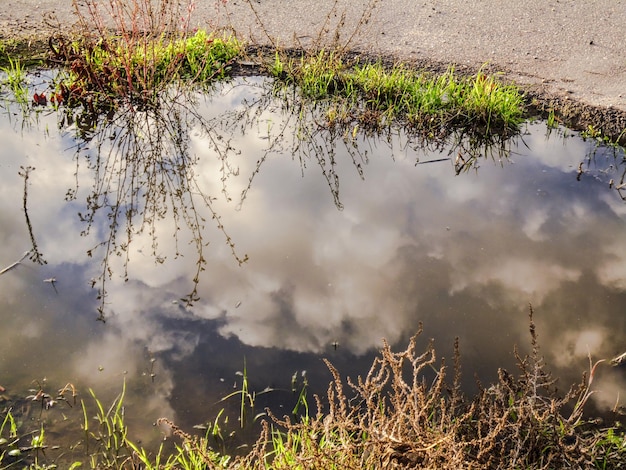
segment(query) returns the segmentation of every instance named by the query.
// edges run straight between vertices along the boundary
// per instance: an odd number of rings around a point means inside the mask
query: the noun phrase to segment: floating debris
[[[583,166],[583,162],[580,162],[577,169],[577,180],[580,181],[582,174],[583,176],[584,171]]]
[[[45,95],[45,93],[37,94],[39,93],[34,93],[33,98],[33,105],[38,106],[46,106],[47,104],[47,99]]]
[[[51,278],[45,279],[44,278],[43,282],[51,284],[55,292],[58,294],[58,291],[56,287],[56,278],[52,277]]]
[[[448,157],[446,158],[442,158],[434,159],[426,161],[418,161],[417,160],[416,165],[420,164],[419,165],[423,164],[440,162],[452,160]]]

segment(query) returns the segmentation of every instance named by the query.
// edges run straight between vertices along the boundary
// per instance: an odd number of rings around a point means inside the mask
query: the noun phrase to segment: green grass
[[[9,66],[2,68],[2,72],[6,73],[6,77],[3,81],[3,85],[7,86],[13,95],[17,103],[22,104],[28,104],[29,100],[28,98],[27,75],[25,70],[20,63],[19,60],[15,60],[9,59]]]
[[[448,370],[437,358],[431,342],[423,352],[417,350],[417,333],[404,351],[394,352],[386,342],[365,376],[352,380],[342,378],[336,368],[326,360],[332,378],[325,399],[315,396],[313,406],[302,393],[298,398],[303,414],[280,417],[269,411],[256,442],[247,454],[235,456],[236,449],[215,448],[216,436],[221,435],[220,414],[201,436],[189,434],[167,419],[161,418],[157,423],[169,426],[175,445],[168,450],[162,444],[154,453],[133,441],[125,420],[124,390],[107,408],[90,389],[91,405],[81,400],[84,418],[81,457],[73,450],[70,468],[109,469],[141,468],[149,470],[248,469],[271,470],[321,468],[327,469],[380,468],[518,468],[538,469],[559,468],[620,468],[626,458],[626,435],[621,427],[600,428],[583,418],[583,407],[593,393],[592,386],[597,364],[590,364],[590,374],[561,397],[553,389],[554,382],[540,355],[531,317],[532,354],[523,358],[517,354],[519,371],[515,373],[499,370],[499,380],[470,399],[461,394],[458,343],[456,344],[452,380],[448,380]],[[43,425],[33,433],[19,437],[19,427],[9,410],[0,415],[0,468],[26,468],[37,470],[56,468],[43,454],[48,438]],[[253,394],[248,383],[241,388],[248,394]],[[87,409],[95,409],[94,417]]]
[[[0,412],[0,417],[3,421],[0,425],[0,469],[22,468],[30,470],[49,470],[56,469],[58,465],[47,463],[45,450],[48,446],[46,434],[43,423],[40,423],[38,430],[24,435],[19,434],[19,424],[14,418],[10,408]],[[71,470],[77,468],[82,465],[79,461],[67,466]]]
[[[523,120],[524,110],[523,96],[517,87],[501,83],[481,71],[471,77],[459,77],[452,68],[445,73],[437,76],[412,70],[400,64],[390,68],[384,67],[381,63],[349,64],[336,52],[323,50],[317,53],[305,55],[299,59],[288,59],[276,53],[274,60],[268,68],[268,72],[285,84],[296,86],[303,97],[316,102],[344,100],[350,109],[342,116],[368,116],[367,123],[374,127],[384,125],[392,121],[400,121],[409,125],[433,127],[445,125],[475,129],[485,133],[496,132],[507,134],[516,133]]]
[[[395,123],[413,127],[436,135],[441,128],[459,128],[487,136],[494,133],[506,136],[517,133],[523,120],[525,100],[517,87],[502,83],[480,71],[472,77],[460,77],[452,68],[442,75],[433,75],[412,70],[400,64],[390,68],[378,63],[347,62],[343,53],[333,50],[322,50],[315,53],[307,53],[299,58],[288,58],[278,50],[266,70],[278,80],[278,86],[296,86],[301,96],[312,105],[324,103],[330,111],[327,115],[329,126],[357,121],[361,127],[376,129]],[[233,36],[217,36],[201,30],[190,36],[173,37],[164,33],[155,38],[142,35],[100,38],[96,41],[85,38],[71,43],[59,41],[55,48],[56,59],[68,65],[68,72],[58,83],[56,96],[71,106],[79,103],[89,109],[107,108],[123,99],[136,103],[156,103],[158,95],[173,85],[205,85],[225,77],[230,66],[244,54],[244,45]],[[338,107],[344,110],[340,113],[332,113]]]
[[[47,42],[47,38],[43,39],[5,38],[7,39],[0,39],[0,68],[11,67],[10,61],[19,61],[24,67],[36,67],[44,65],[48,46]]]
[[[28,109],[29,101],[29,96],[27,70],[22,64],[21,59],[10,56],[6,45],[3,41],[0,45],[0,55],[3,59],[2,62],[6,64],[0,67],[0,71],[6,75],[1,82],[2,88],[6,88],[12,96],[14,101],[25,111]]]
[[[16,422],[12,414],[11,409],[7,409],[0,425],[0,468],[3,468],[9,459],[19,459],[22,453],[18,446],[19,439]]]
[[[57,92],[63,102],[88,103],[93,108],[98,104],[116,104],[121,98],[140,103],[155,103],[159,94],[173,85],[205,85],[226,76],[229,68],[242,51],[242,43],[233,35],[217,36],[200,29],[193,36],[176,38],[163,34],[158,37],[102,38],[95,42],[87,38],[69,43],[60,40],[55,46],[54,53],[57,61],[67,64],[67,73],[63,75],[57,86]]]
[[[586,129],[581,132],[581,137],[586,140],[594,140],[598,145],[602,145],[615,148],[624,148],[621,144],[626,136],[626,129],[622,130],[622,132],[617,136],[612,138],[604,134],[602,130],[590,124]]]

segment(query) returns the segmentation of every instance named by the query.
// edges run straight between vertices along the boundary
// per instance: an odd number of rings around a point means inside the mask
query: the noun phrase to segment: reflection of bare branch
[[[227,186],[231,177],[241,176],[233,158],[241,153],[233,145],[238,134],[252,133],[267,142],[248,178],[248,183],[241,193],[237,208],[243,204],[254,181],[270,154],[289,155],[300,164],[302,175],[309,164],[318,167],[327,184],[337,208],[342,209],[339,168],[344,150],[359,178],[365,179],[365,167],[379,146],[387,146],[392,158],[399,145],[403,152],[428,149],[462,151],[473,168],[479,156],[507,154],[505,141],[482,141],[470,135],[442,129],[438,138],[433,138],[431,133],[399,126],[368,125],[369,121],[358,115],[343,116],[341,121],[329,122],[325,108],[302,100],[295,89],[275,87],[271,80],[262,80],[259,94],[250,93],[241,106],[221,111],[217,117],[209,118],[200,115],[197,105],[199,95],[174,89],[161,95],[154,106],[137,107],[130,104],[106,115],[74,116],[69,108],[63,122],[90,124],[75,127],[78,141],[77,162],[84,160],[94,179],[86,201],[86,210],[78,215],[86,225],[82,234],[104,231],[106,235],[87,254],[92,257],[98,249],[102,251],[102,274],[92,282],[99,290],[99,319],[104,321],[107,283],[113,274],[112,256],[120,258],[123,264],[123,279],[128,280],[129,248],[134,237],[144,234],[150,237],[152,257],[157,264],[165,262],[168,255],[160,253],[159,240],[164,219],[172,224],[176,258],[183,255],[178,243],[181,228],[189,229],[196,254],[196,265],[191,292],[182,298],[189,304],[198,300],[199,277],[206,265],[204,233],[206,218],[210,218],[230,249],[234,259],[241,265],[248,257],[240,256],[216,209],[214,197],[201,187],[194,171],[198,160],[190,148],[191,132],[199,131],[210,152],[219,160],[218,172],[222,194],[227,202],[232,201]],[[78,192],[78,187],[68,190],[67,199],[74,199]],[[244,80],[246,86],[256,86]]]
[[[336,206],[339,210],[343,209],[340,194],[340,179],[337,170],[339,148],[351,158],[352,165],[361,179],[365,179],[364,168],[377,146],[387,146],[393,159],[398,146],[401,152],[420,151],[447,152],[452,156],[456,151],[455,170],[457,174],[478,168],[478,162],[483,158],[501,161],[509,157],[511,144],[518,135],[485,134],[481,132],[452,126],[443,126],[435,132],[432,128],[422,128],[399,123],[384,125],[366,108],[345,114],[335,113],[335,118],[329,118],[328,107],[303,100],[299,95],[296,88],[279,83],[273,87],[271,95],[280,98],[285,116],[277,131],[268,136],[269,143],[262,158],[257,161],[257,165],[246,187],[242,192],[240,206],[244,201],[253,182],[268,154],[284,150],[284,142],[291,136],[291,147],[287,150],[292,156],[297,156],[303,172],[309,162],[316,162],[328,186]],[[440,161],[451,160],[443,157]]]
[[[31,253],[30,251],[26,251],[23,255],[19,260],[0,270],[0,275],[1,275],[9,271],[17,266]]]
[[[30,259],[39,264],[47,264],[41,253],[39,252],[32,228],[32,225],[28,213],[27,205],[28,193],[28,179],[31,171],[35,170],[35,168],[30,166],[25,167],[21,166],[21,170],[17,173],[24,179],[23,202],[23,208],[27,226],[32,246]]]
[[[135,235],[146,234],[151,238],[151,254],[158,265],[168,258],[159,252],[159,222],[166,219],[173,223],[173,235],[175,242],[175,257],[183,256],[179,246],[179,232],[184,227],[190,230],[197,257],[192,291],[182,299],[188,303],[198,300],[197,289],[200,274],[205,265],[203,233],[206,221],[201,212],[206,210],[217,228],[223,235],[236,261],[242,265],[248,257],[238,255],[233,241],[225,229],[217,212],[213,206],[214,198],[203,193],[197,182],[193,169],[197,161],[189,150],[190,130],[202,120],[193,107],[193,97],[174,92],[162,96],[157,107],[143,109],[127,108],[105,117],[99,116],[91,134],[79,136],[83,143],[78,146],[78,153],[83,155],[94,176],[93,184],[86,200],[86,212],[79,212],[79,217],[86,225],[82,235],[103,229],[109,233],[87,253],[92,257],[99,248],[104,250],[102,258],[102,273],[91,285],[98,285],[100,306],[98,319],[104,321],[107,287],[107,281],[113,276],[112,256],[120,257],[123,263],[123,278],[128,281],[129,248]],[[216,128],[200,123],[203,130],[207,133],[215,151],[223,161],[227,161],[226,156],[233,150],[228,141],[219,137]],[[223,165],[224,179],[230,170],[227,163]],[[96,215],[106,214],[105,229],[102,218]],[[68,191],[71,196],[77,193],[77,189]]]

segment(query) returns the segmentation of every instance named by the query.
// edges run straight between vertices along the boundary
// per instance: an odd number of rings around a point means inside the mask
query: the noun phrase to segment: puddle
[[[209,97],[170,96],[158,113],[138,111],[109,116],[109,124],[61,118],[59,113],[42,108],[25,124],[17,113],[0,118],[1,218],[0,268],[9,266],[35,245],[42,265],[28,258],[0,276],[0,383],[11,398],[27,396],[37,380],[53,391],[71,382],[85,399],[90,386],[106,404],[127,384],[127,418],[132,437],[145,443],[162,438],[153,422],[167,416],[185,429],[211,420],[225,406],[237,421],[239,400],[218,401],[241,387],[244,362],[252,391],[273,390],[258,397],[256,412],[268,404],[289,413],[306,378],[311,390],[323,394],[331,377],[320,358],[329,358],[343,375],[365,374],[383,338],[402,349],[423,322],[423,346],[433,337],[437,352],[451,362],[454,339],[459,336],[465,384],[471,394],[477,376],[485,383],[495,379],[498,367],[514,368],[513,345],[525,353],[529,349],[528,304],[533,304],[542,353],[565,389],[588,369],[588,357],[608,359],[624,351],[626,289],[626,206],[617,188],[625,170],[622,156],[561,130],[550,134],[543,123],[527,124],[522,135],[483,155],[460,137],[456,144],[422,146],[400,131],[377,139],[357,131],[326,131],[273,96],[269,79],[248,77],[222,85]],[[611,408],[626,385],[624,371],[606,366],[598,372],[596,404]],[[61,424],[49,433],[55,438],[80,427],[83,411],[60,404],[51,410],[30,409],[30,417],[42,413]]]

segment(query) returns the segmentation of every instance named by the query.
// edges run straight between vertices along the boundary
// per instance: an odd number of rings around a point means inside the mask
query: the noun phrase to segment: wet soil
[[[375,3],[368,0],[230,0],[224,5],[217,6],[214,2],[197,2],[193,17],[195,27],[230,27],[243,38],[259,46],[310,47],[339,44],[354,52],[389,61],[401,61],[426,70],[445,70],[452,64],[461,73],[474,73],[481,68],[502,74],[502,78],[522,86],[528,96],[529,110],[542,118],[551,109],[564,124],[577,129],[584,129],[591,125],[614,138],[626,128],[626,53],[626,0],[600,0],[583,2],[576,0],[535,0],[503,3],[496,0],[467,1],[463,0],[381,0]],[[45,46],[46,38],[61,31],[71,31],[75,25],[71,2],[66,0],[4,0],[0,18],[0,38],[22,38],[27,46]]]

